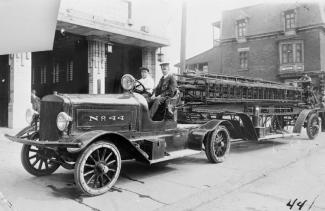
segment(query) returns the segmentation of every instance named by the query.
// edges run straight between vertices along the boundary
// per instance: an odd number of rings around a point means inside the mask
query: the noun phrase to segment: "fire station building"
[[[0,127],[20,128],[26,125],[24,118],[26,109],[31,107],[31,90],[35,89],[38,96],[42,97],[55,91],[62,93],[81,93],[100,94],[121,92],[120,79],[123,74],[129,73],[140,79],[139,67],[144,66],[149,68],[155,81],[159,76],[155,73],[158,69],[157,50],[168,45],[168,41],[163,35],[156,35],[150,31],[150,26],[139,23],[134,23],[132,11],[132,2],[123,0],[100,1],[103,5],[97,4],[98,10],[105,10],[101,15],[80,9],[69,1],[62,1],[57,20],[57,28],[52,51],[34,52],[27,52],[0,56]]]

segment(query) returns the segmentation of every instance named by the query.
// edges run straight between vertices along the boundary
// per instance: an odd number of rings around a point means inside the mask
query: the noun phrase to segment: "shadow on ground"
[[[129,182],[136,182],[140,184],[145,184],[146,178],[153,177],[159,175],[167,174],[173,171],[182,171],[178,166],[190,165],[194,168],[198,167],[204,164],[209,164],[204,152],[193,156],[181,158],[150,166],[134,161],[125,161],[123,162],[119,180],[118,179],[117,186],[119,187]],[[28,187],[39,185],[39,188],[30,188],[28,192],[30,192],[30,197],[35,199],[38,198],[36,195],[38,189],[47,189],[47,194],[56,198],[62,198],[74,200],[83,205],[83,200],[86,196],[82,195],[76,187],[74,180],[73,172],[60,169],[62,170],[49,176],[41,177],[30,177],[21,182],[20,184],[27,184]],[[289,144],[289,142],[267,140],[262,142],[244,141],[233,142],[231,146],[231,153],[243,153],[260,150],[272,147]],[[110,192],[120,192],[124,189],[113,187]],[[90,208],[94,210],[96,208]]]
[[[264,141],[259,141],[261,142],[253,141],[244,141],[232,142],[231,144],[231,148],[230,153],[243,153],[260,150],[272,147],[277,147],[277,146],[289,144],[290,143],[277,141],[270,140],[266,140]]]
[[[81,204],[88,206],[89,205],[84,204],[83,199],[88,197],[78,190],[74,182],[74,176],[73,171],[69,170],[62,170],[62,168],[59,172],[48,176],[38,177],[26,177],[19,181],[19,186],[17,186],[17,193],[23,197],[27,195],[29,199],[34,200],[39,200],[50,197],[69,199],[73,200]],[[168,172],[176,170],[175,167],[169,166],[165,163],[163,164],[150,166],[146,165],[133,161],[123,161],[121,172],[116,185],[120,186],[128,182],[136,182],[144,185],[145,178],[168,173]],[[123,189],[115,187],[111,188],[111,192],[122,192]],[[23,193],[18,190],[22,187],[24,191]],[[42,190],[44,195],[37,194]],[[93,210],[97,210],[94,207],[89,207]],[[44,189],[46,190],[44,194]]]

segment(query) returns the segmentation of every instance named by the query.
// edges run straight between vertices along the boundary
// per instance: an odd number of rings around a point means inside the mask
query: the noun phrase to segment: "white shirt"
[[[151,76],[148,76],[144,79],[142,78],[138,81],[142,83],[148,92],[152,93],[154,86],[154,82]]]
[[[165,74],[167,75],[163,75],[164,80],[168,75],[169,77],[170,73]]]

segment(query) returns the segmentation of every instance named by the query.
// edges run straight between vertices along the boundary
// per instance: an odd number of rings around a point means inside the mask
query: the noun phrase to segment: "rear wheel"
[[[219,163],[224,161],[230,150],[230,136],[228,131],[225,127],[221,126],[218,126],[213,132],[208,139],[205,144],[205,152],[207,157],[210,162],[215,163]]]
[[[310,137],[308,138],[312,140],[314,139],[318,136],[320,129],[320,122],[318,117],[317,114],[314,113],[310,115],[307,120],[307,126],[306,128],[308,137]]]
[[[120,172],[121,168],[121,157],[119,151],[116,146],[112,143],[103,141],[100,141],[90,145],[80,156],[77,161],[74,174],[75,182],[79,190],[86,194],[91,196],[98,195],[102,194],[108,191],[116,182]]]

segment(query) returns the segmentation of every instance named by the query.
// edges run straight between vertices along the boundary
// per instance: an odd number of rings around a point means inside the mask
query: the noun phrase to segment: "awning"
[[[108,40],[109,36],[109,41],[123,44],[144,47],[161,47],[169,45],[169,41],[166,38],[138,30],[133,29],[125,24],[113,21],[107,20],[107,19],[95,16],[85,13],[69,9],[59,12],[57,24],[57,29],[59,30],[63,29],[68,32],[84,36],[98,36]]]

